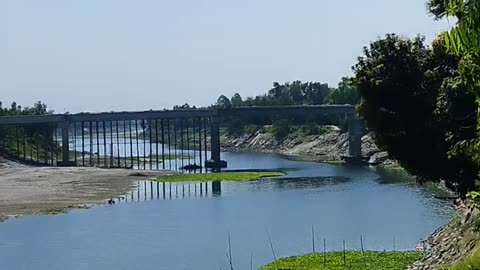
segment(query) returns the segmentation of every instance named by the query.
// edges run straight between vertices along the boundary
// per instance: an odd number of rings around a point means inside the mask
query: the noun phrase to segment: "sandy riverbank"
[[[0,219],[12,216],[38,213],[54,209],[61,209],[99,203],[103,203],[110,198],[121,196],[131,189],[134,181],[166,174],[171,174],[171,171],[143,171],[135,173],[136,171],[124,169],[108,169],[77,167],[32,167],[0,159]],[[140,172],[142,176],[135,176]]]

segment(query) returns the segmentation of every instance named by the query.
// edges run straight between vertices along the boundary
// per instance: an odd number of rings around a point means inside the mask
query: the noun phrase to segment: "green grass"
[[[343,252],[330,252],[326,253],[326,266],[324,266],[324,253],[315,253],[299,256],[289,257],[280,259],[274,262],[261,267],[261,270],[298,269],[321,270],[319,269],[332,270],[343,270],[347,269],[360,270],[386,270],[404,270],[409,265],[423,256],[423,254],[418,252],[390,252],[368,251],[363,253],[360,251],[346,251],[346,263],[344,263]]]
[[[326,160],[328,161],[323,161],[323,163],[334,165],[341,165],[346,163],[342,160]]]
[[[270,177],[274,177],[283,176],[284,174],[280,172],[221,172],[219,173],[193,174],[178,174],[161,176],[156,179],[156,181],[163,182],[176,182],[189,181],[187,182],[204,181],[249,181],[256,180],[261,178]]]
[[[464,258],[459,262],[455,264],[450,266],[446,266],[440,269],[445,270],[467,270],[480,269],[480,249],[478,246],[476,250],[476,251],[467,257]]]
[[[49,210],[44,210],[39,213],[41,215],[56,215],[68,213],[67,212],[65,209],[47,209]]]

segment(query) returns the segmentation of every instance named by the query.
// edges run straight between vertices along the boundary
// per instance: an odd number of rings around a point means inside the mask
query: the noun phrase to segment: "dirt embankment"
[[[0,219],[12,216],[29,214],[33,214],[54,209],[61,209],[99,203],[104,203],[107,199],[119,197],[131,189],[134,181],[171,173],[167,171],[146,171],[139,174],[127,169],[108,169],[77,167],[32,167],[0,159]]]
[[[278,140],[270,133],[259,130],[252,133],[244,133],[238,136],[222,135],[221,144],[224,150],[229,151],[243,151],[266,152],[271,152],[295,156],[301,156],[307,159],[315,161],[340,161],[341,157],[347,155],[348,151],[348,134],[335,127],[329,127],[327,131],[320,135],[296,136],[289,135],[285,140]],[[375,143],[371,133],[362,137],[362,155],[366,157],[371,157],[377,154],[381,153]],[[385,161],[388,157],[384,154],[381,161]]]

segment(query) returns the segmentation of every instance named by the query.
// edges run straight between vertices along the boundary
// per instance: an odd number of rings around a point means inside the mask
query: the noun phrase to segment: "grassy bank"
[[[340,252],[329,252],[325,254],[321,253],[314,253],[301,256],[296,256],[283,258],[261,267],[261,270],[296,269],[313,269],[343,270],[347,269],[360,270],[364,269],[375,270],[383,270],[387,269],[392,270],[404,270],[409,265],[418,259],[422,257],[423,254],[418,252],[385,252],[367,251],[362,253],[361,251],[348,251],[344,254],[341,250]]]
[[[163,182],[194,182],[199,181],[203,182],[216,181],[250,181],[268,177],[274,177],[283,176],[284,174],[280,172],[221,172],[219,173],[195,174],[178,174],[161,176],[156,179],[156,181]]]

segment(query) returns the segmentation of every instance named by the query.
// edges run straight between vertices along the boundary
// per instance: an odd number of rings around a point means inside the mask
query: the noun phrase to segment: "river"
[[[325,241],[327,250],[340,250],[344,239],[348,249],[359,249],[361,236],[366,250],[408,250],[438,227],[444,225],[451,217],[452,211],[448,202],[437,199],[426,189],[417,185],[400,172],[377,171],[367,167],[351,167],[290,160],[278,155],[250,153],[223,153],[221,158],[228,161],[230,169],[281,169],[287,173],[285,177],[248,182],[223,182],[221,193],[203,192],[194,192],[194,185],[177,184],[167,185],[167,192],[173,192],[165,197],[161,193],[147,194],[151,191],[149,182],[139,182],[139,188],[115,205],[100,205],[87,210],[73,210],[66,214],[53,216],[29,216],[0,223],[0,264],[2,269],[54,270],[75,269],[81,270],[102,269],[230,269],[226,254],[229,248],[228,239],[230,235],[234,269],[250,269],[251,258],[255,269],[277,257],[307,253],[313,250],[312,231],[313,226],[316,251],[323,251]]]

